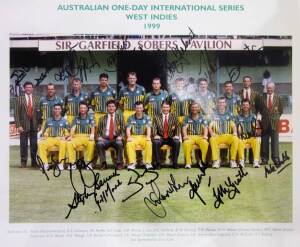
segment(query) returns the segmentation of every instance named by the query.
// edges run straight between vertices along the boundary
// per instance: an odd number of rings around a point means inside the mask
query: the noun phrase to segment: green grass
[[[69,218],[65,219],[68,209],[68,203],[72,202],[74,192],[71,186],[68,171],[64,170],[58,178],[53,177],[52,170],[48,172],[50,180],[48,182],[40,170],[29,168],[21,169],[19,162],[19,147],[10,147],[10,203],[9,218],[11,223],[86,222],[219,222],[292,222],[292,166],[289,166],[279,174],[273,172],[266,180],[263,167],[255,169],[248,164],[244,170],[249,173],[238,186],[240,194],[236,194],[235,198],[231,201],[226,194],[223,198],[224,204],[217,209],[213,208],[215,200],[212,190],[221,184],[225,187],[224,181],[229,175],[233,181],[239,170],[224,167],[217,170],[207,169],[198,191],[207,204],[203,205],[196,197],[192,201],[189,197],[190,186],[189,185],[175,193],[170,194],[170,198],[162,202],[167,213],[165,218],[155,217],[144,203],[144,197],[149,195],[151,191],[149,184],[142,191],[123,203],[122,199],[137,189],[137,185],[127,186],[128,180],[134,174],[125,170],[120,171],[120,176],[114,178],[109,182],[110,186],[114,185],[118,178],[123,184],[114,192],[115,202],[109,197],[107,204],[103,204],[101,213],[98,209],[92,196],[86,200],[84,205],[80,204],[71,214]],[[188,176],[193,182],[200,170],[196,168],[188,170],[182,169],[174,170],[170,168],[164,168],[159,171],[159,177],[156,181],[161,193],[165,194],[168,187],[167,182],[170,178],[171,172],[178,183],[182,184]],[[286,150],[292,159],[292,144],[280,144],[281,153]],[[101,178],[109,176],[114,171],[110,169],[100,173]],[[138,181],[144,183],[152,178],[151,174],[147,174]],[[87,181],[92,181],[92,175],[87,171],[83,171]],[[81,188],[78,176],[75,176],[75,184],[77,188]],[[210,187],[208,186],[209,176],[211,177]],[[138,170],[139,174],[143,172],[142,168]],[[182,161],[182,153],[179,160]]]

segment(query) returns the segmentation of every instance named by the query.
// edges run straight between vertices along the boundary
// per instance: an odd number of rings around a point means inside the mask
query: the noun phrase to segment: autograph
[[[167,200],[173,193],[178,191],[184,188],[188,185],[190,185],[189,196],[190,199],[194,199],[196,194],[197,197],[203,205],[206,205],[206,202],[200,194],[198,190],[200,187],[202,179],[206,174],[205,171],[207,168],[207,166],[199,168],[201,173],[198,173],[195,181],[192,180],[187,176],[185,181],[181,184],[177,183],[173,174],[170,174],[170,178],[167,182],[168,184],[168,188],[163,195],[161,192],[156,182],[154,181],[150,183],[151,191],[148,196],[144,197],[144,202],[148,209],[156,216],[160,218],[166,217],[167,213],[161,201]]]
[[[237,180],[232,180],[232,178],[228,176],[226,180],[224,182],[225,186],[224,186],[220,184],[217,188],[218,189],[213,188],[213,195],[216,199],[214,203],[214,207],[217,209],[222,205],[220,204],[224,204],[223,197],[226,195],[231,200],[235,198],[236,194],[240,194],[240,190],[238,188],[239,184],[242,182],[243,178],[247,176],[249,172],[245,172],[241,166],[239,166],[238,171],[239,172],[235,175],[236,179]]]
[[[112,184],[107,183],[115,177],[120,176],[116,169],[107,177],[101,179],[100,173],[94,171],[87,166],[90,164],[85,164],[84,160],[78,160],[76,163],[78,169],[75,171],[70,170],[70,180],[74,193],[72,204],[68,204],[69,210],[65,218],[67,219],[70,215],[72,211],[77,208],[80,203],[83,205],[85,204],[85,200],[89,198],[93,196],[95,204],[99,207],[98,208],[101,213],[102,209],[101,204],[109,202],[109,198],[115,202],[114,192],[120,187],[122,183],[119,179],[111,185]],[[79,173],[81,184],[79,185],[74,182],[74,178],[75,174],[73,173]],[[88,177],[92,175],[92,180],[89,184]]]
[[[285,165],[286,161],[290,160],[290,158],[287,153],[287,151],[286,150],[283,154],[282,152],[282,159],[281,161],[280,159],[278,164],[270,164],[264,168],[265,174],[265,178],[266,178],[271,174],[275,172],[277,172],[277,174],[279,174],[286,168],[292,164],[291,162],[290,162],[286,164]]]

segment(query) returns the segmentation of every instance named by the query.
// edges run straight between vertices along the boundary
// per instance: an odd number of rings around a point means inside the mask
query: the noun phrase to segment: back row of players
[[[278,98],[274,94],[275,84],[270,82],[267,86],[268,92],[271,96],[266,98],[261,95],[251,88],[252,78],[246,75],[243,79],[244,88],[236,95],[233,90],[233,83],[229,81],[224,83],[224,95],[216,99],[215,93],[208,91],[208,84],[206,79],[201,79],[199,83],[199,90],[192,95],[186,93],[184,79],[180,78],[176,79],[170,94],[161,88],[160,78],[156,77],[152,82],[152,92],[146,94],[144,87],[137,84],[137,76],[135,72],[130,72],[127,77],[128,85],[122,88],[117,98],[116,91],[108,85],[108,74],[99,75],[99,86],[97,90],[89,95],[81,90],[81,80],[75,77],[72,82],[72,93],[66,96],[64,100],[55,94],[54,84],[47,84],[47,96],[40,98],[40,122],[43,126],[42,139],[38,144],[39,155],[44,164],[45,169],[48,169],[48,151],[51,146],[59,146],[59,162],[58,167],[61,171],[64,167],[64,161],[67,156],[69,164],[68,169],[76,169],[76,149],[80,146],[85,147],[85,160],[91,169],[94,158],[95,145],[100,158],[100,165],[103,170],[107,168],[105,152],[109,147],[115,149],[116,155],[115,160],[117,169],[123,169],[123,147],[125,147],[124,154],[128,169],[136,169],[136,148],[141,148],[144,152],[144,163],[146,169],[161,167],[161,157],[160,148],[164,145],[169,145],[172,149],[172,164],[176,169],[181,141],[183,145],[183,150],[185,158],[185,168],[191,168],[192,162],[191,155],[195,144],[201,149],[201,160],[205,163],[210,143],[212,165],[215,169],[220,167],[220,144],[226,144],[230,146],[230,167],[237,168],[237,159],[240,166],[244,167],[244,149],[246,144],[250,144],[253,151],[253,166],[258,168],[260,163],[260,137],[261,132],[260,123],[255,116],[260,112],[264,118],[264,111],[276,111],[280,117],[282,110],[280,101],[273,102]],[[262,148],[262,160],[265,164],[269,158],[269,146]],[[276,158],[272,148],[272,158]]]

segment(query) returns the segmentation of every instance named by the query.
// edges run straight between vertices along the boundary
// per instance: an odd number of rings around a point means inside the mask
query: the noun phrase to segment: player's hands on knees
[[[19,127],[18,130],[19,133],[22,133],[24,131],[23,127]]]

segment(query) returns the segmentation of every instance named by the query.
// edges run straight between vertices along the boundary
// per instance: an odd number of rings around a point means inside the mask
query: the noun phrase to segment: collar
[[[162,92],[162,90],[160,90],[158,94],[155,94],[154,91],[151,91],[151,95],[152,95],[156,96],[161,94]]]
[[[47,96],[49,95],[46,95],[46,99],[49,100],[55,100],[57,98],[56,93],[53,98],[54,99],[51,99]]]
[[[141,118],[137,118],[136,114],[135,112],[134,117],[135,119],[139,120],[144,119],[144,113],[143,113]]]
[[[107,86],[105,90],[102,90],[100,86],[98,86],[98,91],[101,92],[105,92],[109,90],[109,86]]]

